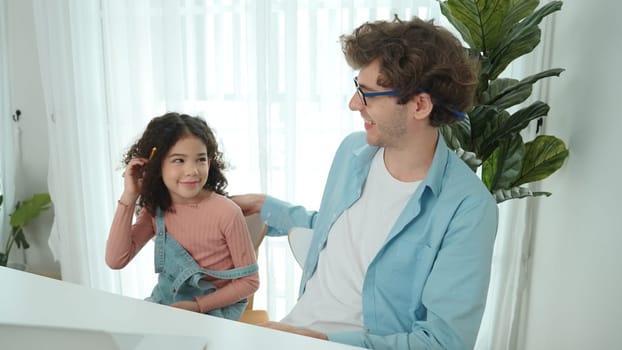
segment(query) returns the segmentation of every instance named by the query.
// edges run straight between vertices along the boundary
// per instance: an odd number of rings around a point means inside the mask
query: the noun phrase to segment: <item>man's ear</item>
[[[431,100],[431,96],[427,93],[420,93],[416,95],[409,101],[410,115],[414,117],[415,119],[420,120],[428,118],[431,113],[434,106]]]

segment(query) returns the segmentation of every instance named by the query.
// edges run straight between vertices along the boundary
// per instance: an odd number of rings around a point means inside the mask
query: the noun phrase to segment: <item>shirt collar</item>
[[[442,135],[439,131],[438,134],[437,143],[432,163],[425,178],[420,186],[426,186],[431,189],[435,196],[439,196],[449,157],[449,149],[444,140]],[[361,166],[363,171],[368,171],[371,159],[379,148],[365,143],[360,147],[353,150],[353,154],[359,166]]]
[[[424,180],[422,185],[429,187],[437,198],[440,193],[442,184],[446,171],[449,155],[449,149],[445,142],[441,133],[439,131],[435,152],[432,163]]]

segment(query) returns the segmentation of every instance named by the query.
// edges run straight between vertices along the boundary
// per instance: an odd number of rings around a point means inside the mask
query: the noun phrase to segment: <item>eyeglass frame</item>
[[[398,90],[379,91],[375,92],[364,92],[358,82],[358,77],[354,77],[353,80],[359,97],[363,103],[364,106],[368,106],[367,105],[366,97],[389,96],[399,96],[401,92]]]
[[[359,97],[363,103],[364,106],[367,106],[366,97],[386,96],[398,96],[402,93],[398,90],[393,90],[373,92],[364,92],[358,82],[358,77],[354,77],[353,80]],[[454,110],[447,108],[449,111],[461,120],[465,119],[465,114],[459,111]],[[416,88],[417,93],[428,93],[427,90],[420,88]]]

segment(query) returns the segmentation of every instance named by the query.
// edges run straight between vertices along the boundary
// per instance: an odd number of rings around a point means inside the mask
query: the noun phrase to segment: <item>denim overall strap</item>
[[[194,259],[187,253],[183,247],[179,246],[186,254],[187,258],[184,264],[186,268],[178,274],[172,284],[173,290],[176,291],[183,283],[187,281],[193,286],[198,287],[202,284],[198,283],[207,275],[221,279],[235,279],[253,274],[258,271],[258,266],[256,263],[238,268],[220,271],[200,268]],[[169,237],[169,240],[179,244],[173,239]],[[179,254],[177,257],[180,258]]]
[[[166,241],[164,215],[158,206],[156,209],[156,229],[157,229],[155,241],[154,264],[156,273],[161,273],[163,270],[165,262],[165,245]]]
[[[179,301],[192,300],[199,296],[206,295],[217,290],[211,282],[203,278],[208,275],[221,279],[234,279],[255,273],[258,269],[257,263],[242,267],[223,271],[219,271],[201,268],[194,259],[177,240],[166,231],[163,211],[156,209],[156,215],[155,260],[156,271],[158,275],[158,283],[154,288],[151,295],[145,300],[168,305]],[[211,310],[206,314],[235,320],[239,319],[247,304],[247,299],[242,299],[234,304]]]
[[[201,273],[192,275],[189,283],[195,286],[199,286],[199,281],[206,275],[221,279],[234,279],[247,276],[252,274],[258,271],[258,266],[256,262],[254,264],[232,269],[221,271],[206,269],[201,269]]]
[[[235,279],[253,274],[258,271],[258,267],[256,263],[242,267],[221,271],[201,268],[190,254],[172,237],[166,232],[164,216],[160,208],[156,208],[156,224],[157,232],[155,242],[155,252],[154,257],[155,261],[156,273],[162,272],[165,264],[165,259],[175,258],[177,266],[184,266],[183,270],[176,274],[171,286],[173,295],[175,295],[183,283],[187,281],[193,286],[203,288],[212,288],[211,283],[199,282],[207,275],[221,279]],[[166,257],[166,244],[170,248],[169,257]]]

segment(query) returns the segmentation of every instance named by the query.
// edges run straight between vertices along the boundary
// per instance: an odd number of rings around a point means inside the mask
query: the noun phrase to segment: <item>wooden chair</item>
[[[258,214],[247,216],[246,220],[253,245],[255,249],[256,257],[258,254],[258,249],[262,242],[267,230],[267,226],[262,222]],[[253,309],[253,296],[248,297],[248,304],[246,309],[240,318],[240,322],[252,324],[260,324],[269,321],[269,317],[266,310],[257,310]]]

